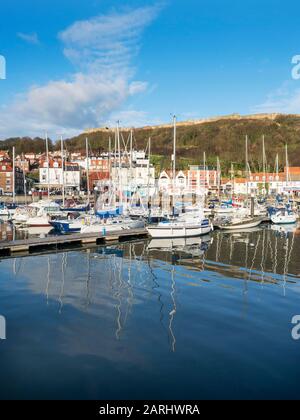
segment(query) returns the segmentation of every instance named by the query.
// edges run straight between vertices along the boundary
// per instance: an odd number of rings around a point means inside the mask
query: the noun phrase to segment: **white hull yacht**
[[[279,209],[275,214],[271,215],[271,219],[272,223],[277,224],[295,224],[297,220],[297,217],[295,213],[286,209]]]
[[[262,217],[252,217],[254,218],[248,217],[242,217],[244,218],[237,217],[232,218],[232,219],[218,225],[219,228],[223,230],[235,230],[246,229],[250,229],[254,228],[258,226],[262,223],[263,219]]]
[[[173,220],[172,219],[158,223],[157,225],[147,227],[147,231],[152,238],[176,238],[195,237],[205,235],[211,232],[213,229],[211,222],[207,219],[198,215],[191,215],[188,213],[184,214]]]
[[[46,200],[42,200],[35,203],[31,203],[28,207],[20,208],[15,214],[13,218],[13,223],[17,225],[21,225],[29,227],[49,227],[50,225],[49,220],[53,217],[57,217],[63,213],[60,211],[60,207],[57,203],[50,201]]]
[[[125,230],[142,228],[146,227],[144,221],[140,220],[133,220],[129,218],[123,217],[118,218],[112,218],[100,220],[95,221],[90,224],[84,225],[81,228],[80,233],[100,233],[104,235],[109,232]]]

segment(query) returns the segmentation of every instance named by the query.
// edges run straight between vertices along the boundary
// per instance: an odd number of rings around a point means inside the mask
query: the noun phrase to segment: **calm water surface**
[[[300,312],[300,231],[293,228],[266,227],[248,232],[225,233],[218,230],[206,238],[191,240],[138,242],[71,252],[0,260],[0,313],[7,318],[7,339],[0,341],[0,398],[158,399],[265,398],[300,398],[300,341],[294,341],[291,336],[291,318]]]

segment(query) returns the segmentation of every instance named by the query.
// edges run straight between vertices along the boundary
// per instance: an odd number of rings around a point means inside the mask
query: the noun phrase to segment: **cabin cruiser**
[[[287,208],[280,208],[282,209],[277,209],[277,211],[272,213],[271,215],[271,219],[272,223],[277,224],[292,224],[296,223],[297,219],[297,217],[295,213],[291,210]]]
[[[140,206],[140,207],[134,206],[136,207],[129,207],[126,214],[132,219],[139,219],[143,218],[149,222],[150,223],[157,223],[165,218],[165,217],[164,213],[160,207],[156,206],[152,206],[149,208]]]
[[[49,222],[56,232],[63,234],[80,232],[82,227],[88,224],[90,225],[91,224],[93,219],[96,219],[96,216],[89,214],[83,214],[81,215],[80,215],[76,218],[61,219],[52,220]]]
[[[222,222],[218,224],[218,228],[220,229],[227,230],[251,229],[260,225],[264,219],[263,217],[257,216],[253,217],[245,216],[246,217],[235,216]]]
[[[152,238],[173,238],[190,237],[194,237],[204,235],[210,233],[213,229],[211,222],[206,218],[199,211],[196,213],[187,213],[183,214],[176,218],[163,221],[154,226],[148,226],[147,230],[149,234]]]
[[[101,233],[104,235],[109,232],[116,231],[127,230],[132,229],[145,228],[145,222],[142,220],[133,220],[127,217],[110,217],[112,218],[105,219],[97,218],[92,220],[86,224],[83,225],[80,230],[80,233]]]
[[[79,233],[83,229],[102,222],[105,224],[105,220],[119,220],[123,211],[123,207],[118,207],[106,206],[99,210],[95,214],[92,210],[85,214],[81,214],[77,217],[74,217],[74,214],[70,213],[67,219],[58,219],[50,221],[51,226],[58,232],[63,234],[72,233]]]
[[[56,217],[62,216],[63,213],[60,210],[60,206],[55,202],[48,200],[40,200],[42,201],[31,203],[28,207],[19,208],[16,212],[13,218],[13,224],[24,225],[28,227],[43,227],[50,226],[50,220]]]

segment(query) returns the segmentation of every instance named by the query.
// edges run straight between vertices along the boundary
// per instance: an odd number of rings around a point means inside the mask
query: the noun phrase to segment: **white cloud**
[[[74,64],[76,72],[63,80],[51,81],[42,86],[33,86],[26,92],[16,96],[11,104],[2,107],[0,114],[0,137],[11,135],[34,135],[41,134],[46,130],[50,132],[63,132],[67,135],[72,135],[85,129],[101,125],[116,115],[130,97],[144,92],[148,86],[147,82],[133,80],[132,58],[139,52],[141,35],[144,28],[151,23],[158,13],[158,6],[141,8],[121,13],[114,13],[75,23],[58,35],[63,44],[65,56]],[[140,111],[130,111],[132,115],[141,116]]]
[[[17,35],[19,38],[28,43],[37,45],[41,43],[40,42],[37,33],[26,33],[18,32]]]
[[[58,35],[65,45],[64,55],[75,64],[92,69],[108,69],[116,68],[119,70],[128,66],[132,58],[138,53],[139,49],[140,36],[145,27],[149,25],[156,16],[159,10],[159,6],[154,6],[136,9],[125,13],[113,13],[109,15],[96,17],[89,20],[76,22]]]
[[[252,109],[253,112],[266,113],[277,113],[296,114],[300,114],[300,83],[298,88],[297,86],[297,82],[291,82],[287,81],[282,84],[282,86],[269,94],[267,96],[266,100],[261,104],[254,106]]]
[[[103,121],[110,115],[111,111],[121,106],[126,99],[145,88],[145,84],[130,83],[122,77],[111,80],[107,77],[99,75],[86,75],[81,73],[77,73],[68,81],[52,81],[44,86],[34,86],[24,95],[18,96],[13,104],[5,110],[1,111],[7,116],[9,113],[11,116],[8,121],[8,129],[12,122],[15,129],[33,130],[35,131],[54,130],[55,132],[68,131],[77,132],[89,127],[93,127],[98,121]],[[14,118],[17,114],[18,118]]]

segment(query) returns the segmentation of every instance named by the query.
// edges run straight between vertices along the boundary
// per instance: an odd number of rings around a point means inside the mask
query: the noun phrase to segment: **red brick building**
[[[13,192],[13,170],[12,166],[10,162],[9,162],[4,161],[0,162],[0,194],[12,194]],[[15,193],[18,194],[23,194],[24,192],[24,179],[23,172],[20,168],[16,167],[15,170]]]

